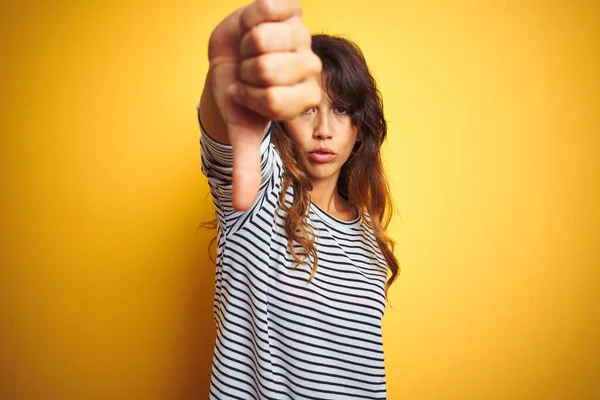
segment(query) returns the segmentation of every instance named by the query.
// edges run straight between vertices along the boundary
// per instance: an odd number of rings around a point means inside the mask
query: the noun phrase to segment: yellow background
[[[390,133],[384,153],[399,214],[391,227],[403,273],[391,291],[391,303],[383,320],[389,399],[600,399],[599,367],[600,203],[599,3],[595,1],[391,1],[305,0],[303,4],[306,25],[314,32],[345,33],[362,47],[383,94]],[[207,43],[210,32],[226,14],[244,3],[240,1],[18,1],[3,2],[1,16],[1,82],[0,393],[1,399],[206,399],[214,334],[212,311],[214,271],[207,254],[211,231],[194,232],[199,222],[212,216],[206,181],[201,174],[195,110],[207,68]]]

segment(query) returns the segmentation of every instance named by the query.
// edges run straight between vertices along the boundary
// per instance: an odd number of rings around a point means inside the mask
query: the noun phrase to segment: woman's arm
[[[259,188],[261,175],[259,150],[268,122],[272,120],[283,120],[292,119],[307,109],[318,104],[321,96],[320,77],[322,67],[321,62],[311,48],[311,35],[301,20],[301,8],[296,0],[258,0],[235,11],[223,20],[214,30],[209,41],[209,60],[210,66],[200,103],[199,116],[203,126],[210,137],[222,143],[229,144],[233,147],[233,207],[239,211],[247,210],[253,203]]]
[[[209,70],[206,77],[204,87],[200,101],[200,106],[198,110],[198,117],[206,133],[212,138],[221,143],[230,144],[227,131],[227,126],[218,108],[211,90],[211,75]]]

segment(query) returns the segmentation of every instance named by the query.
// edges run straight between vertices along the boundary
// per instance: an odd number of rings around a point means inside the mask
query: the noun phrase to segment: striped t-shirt
[[[283,224],[284,212],[278,208],[284,167],[271,138],[270,124],[266,130],[260,149],[262,172],[260,191],[252,207],[243,213],[233,209],[231,200],[232,178],[232,148],[209,137],[200,124],[202,173],[207,177],[218,219],[216,273],[214,311],[217,333],[214,349],[209,399],[387,399],[381,327],[385,306],[384,285],[387,274],[386,263],[380,251],[371,228],[363,218],[348,222],[336,219],[311,202],[307,217],[316,235],[318,268],[311,282],[307,282],[313,263],[302,264],[295,269]],[[293,187],[286,192],[288,204],[292,201]]]

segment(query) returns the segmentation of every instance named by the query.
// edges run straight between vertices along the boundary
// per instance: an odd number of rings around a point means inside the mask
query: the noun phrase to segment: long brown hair
[[[395,242],[387,233],[387,229],[393,215],[394,210],[388,182],[383,167],[380,150],[387,134],[387,123],[384,117],[381,95],[366,63],[363,53],[355,43],[343,37],[324,34],[314,34],[312,38],[312,49],[321,59],[323,66],[323,74],[324,90],[334,103],[342,104],[349,108],[353,125],[357,128],[359,141],[357,141],[350,157],[342,167],[337,184],[337,189],[340,195],[351,204],[357,207],[364,221],[368,221],[374,232],[378,244],[386,261],[391,274],[385,285],[386,298],[390,287],[397,277],[400,269],[398,260],[393,253]],[[310,202],[309,192],[312,188],[310,178],[297,163],[292,140],[285,132],[283,124],[278,122],[273,123],[272,140],[278,150],[285,168],[280,203],[280,207],[286,211],[284,226],[288,239],[288,245],[295,262],[300,265],[308,258],[312,258],[313,266],[309,282],[316,272],[318,263],[313,231],[304,217]],[[294,190],[293,202],[289,207],[285,201],[285,193],[291,184]],[[302,250],[299,254],[294,248],[294,242],[301,246]]]
[[[389,288],[396,279],[400,271],[399,263],[393,252],[395,241],[386,233],[394,211],[389,185],[383,167],[380,150],[387,134],[387,124],[384,118],[383,105],[380,93],[366,63],[363,53],[355,43],[343,37],[324,34],[314,34],[312,38],[312,49],[322,60],[324,89],[333,102],[349,107],[352,123],[357,129],[357,137],[362,140],[357,141],[350,157],[342,167],[337,184],[337,190],[342,197],[357,208],[363,220],[368,222],[371,227],[391,273],[385,285],[385,294],[387,298]],[[295,148],[292,140],[286,133],[282,123],[274,121],[272,125],[272,140],[278,151],[284,166],[283,181],[279,206],[285,211],[284,226],[288,239],[288,247],[297,265],[302,264],[308,259],[312,259],[313,264],[309,282],[316,273],[318,262],[313,230],[305,218],[310,202],[309,193],[312,189],[311,179],[296,161]],[[289,207],[285,201],[285,193],[291,184],[294,191],[293,202]],[[216,227],[214,220],[202,226]],[[294,243],[299,244],[301,248],[299,252],[295,250]]]

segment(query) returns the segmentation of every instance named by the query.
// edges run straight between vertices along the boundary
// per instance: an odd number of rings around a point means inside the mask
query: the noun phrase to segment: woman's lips
[[[314,152],[310,152],[309,154],[311,159],[317,162],[321,163],[325,163],[331,160],[334,156],[334,154],[329,152],[320,152],[316,151]]]

